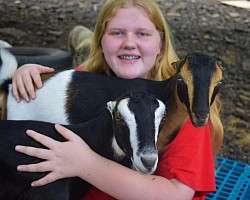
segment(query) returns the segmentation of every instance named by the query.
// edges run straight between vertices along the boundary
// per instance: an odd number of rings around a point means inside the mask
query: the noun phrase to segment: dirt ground
[[[180,57],[191,51],[200,51],[212,55],[216,55],[223,63],[225,69],[225,83],[221,92],[223,101],[223,109],[222,116],[225,132],[225,138],[221,153],[222,156],[244,162],[250,163],[250,133],[249,129],[250,115],[250,51],[250,10],[243,9],[225,5],[215,0],[201,1],[203,0],[157,0],[166,18],[170,25],[175,42],[177,52]],[[0,0],[0,39],[6,40],[15,46],[27,46],[54,47],[66,49],[66,44],[68,33],[75,25],[82,24],[93,30],[97,15],[104,1],[102,0],[47,0],[34,1],[24,0]]]

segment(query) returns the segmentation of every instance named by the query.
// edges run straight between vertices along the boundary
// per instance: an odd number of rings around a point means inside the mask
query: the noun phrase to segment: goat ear
[[[213,56],[216,61],[216,63],[223,71],[227,69],[227,68],[224,67],[225,63],[223,60],[222,60],[217,56]]]
[[[112,115],[116,104],[116,101],[110,101],[108,102],[107,103],[107,108],[110,112]]]
[[[172,63],[171,62],[172,67],[176,70],[177,70],[179,63],[179,61],[177,61]]]
[[[219,60],[217,60],[216,63],[222,70],[223,71],[227,69],[227,68],[224,67],[224,65],[223,61]]]
[[[172,67],[176,70],[178,69],[180,64],[182,63],[180,62],[182,62],[186,59],[183,59],[179,60],[175,62],[171,63]]]

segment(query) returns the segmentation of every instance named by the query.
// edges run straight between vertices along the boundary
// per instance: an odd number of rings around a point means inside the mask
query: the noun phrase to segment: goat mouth
[[[150,174],[154,173],[154,172],[156,169],[158,161],[158,159],[156,159],[154,163],[150,163],[152,164],[146,166],[142,163],[140,157],[139,159],[135,159],[135,161],[132,157],[131,160],[135,169],[140,173],[143,174]]]
[[[193,118],[191,119],[194,126],[198,128],[203,126],[207,124],[208,120],[208,118],[196,119],[198,118]]]
[[[133,165],[136,170],[137,171],[142,174],[148,175],[153,173],[155,170],[155,169],[153,166],[151,169],[139,166],[138,166],[135,164],[133,164]]]
[[[202,115],[204,116],[200,116],[196,114],[193,112],[191,114],[191,120],[193,125],[198,128],[199,127],[201,127],[207,124],[209,117],[210,116],[209,113],[205,114]]]

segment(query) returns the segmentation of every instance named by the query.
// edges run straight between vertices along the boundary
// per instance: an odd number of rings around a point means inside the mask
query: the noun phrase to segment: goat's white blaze
[[[159,129],[161,121],[164,116],[166,111],[165,104],[161,101],[157,99],[158,103],[159,103],[159,107],[156,109],[155,114],[155,143],[156,145],[159,133]]]
[[[0,69],[0,80],[4,80],[3,81],[7,79],[11,79],[17,69],[18,64],[17,63],[16,58],[10,53],[8,51],[1,48],[0,50],[0,54],[2,61],[2,65]],[[1,85],[3,83],[1,82],[0,82]]]
[[[67,118],[65,104],[67,96],[67,89],[72,77],[73,70],[69,70],[59,73],[52,77],[48,79],[43,83],[47,86],[37,90],[37,98],[28,103],[23,100],[18,104],[11,94],[8,95],[8,102],[7,106],[8,108],[7,119],[17,120],[21,119],[22,120],[34,120],[45,121],[55,123],[69,124]],[[46,108],[46,112],[43,111],[44,108]],[[9,89],[11,91],[12,84]]]
[[[152,149],[156,149],[156,144],[158,136],[159,130],[159,126],[164,115],[165,111],[165,106],[162,102],[158,100],[159,105],[157,109],[155,110],[154,117],[155,121],[151,122],[154,123],[155,129],[155,134],[154,132],[155,138],[155,146],[146,147],[142,150],[147,150],[144,152],[139,152],[139,143],[138,138],[137,123],[133,112],[129,109],[128,105],[129,99],[125,99],[120,101],[117,108],[120,113],[121,114],[129,129],[130,134],[129,137],[130,142],[133,153],[133,158],[131,158],[133,163],[135,167],[139,172],[147,174],[152,173],[154,172],[157,166],[158,160],[158,156],[157,151],[152,151]],[[142,156],[146,156],[145,155],[149,157],[156,157],[155,163],[153,164],[151,169],[146,168],[143,164],[142,161]]]
[[[128,98],[120,101],[117,108],[118,112],[121,114],[129,129],[130,135],[129,137],[131,146],[133,151],[133,157],[135,153],[138,152],[139,146],[137,135],[137,125],[134,114],[128,107],[129,100]]]

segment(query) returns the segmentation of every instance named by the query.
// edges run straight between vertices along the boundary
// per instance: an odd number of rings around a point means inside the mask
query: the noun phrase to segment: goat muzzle
[[[191,117],[192,122],[195,127],[201,127],[205,125],[208,121],[210,114],[207,112],[192,112]]]

